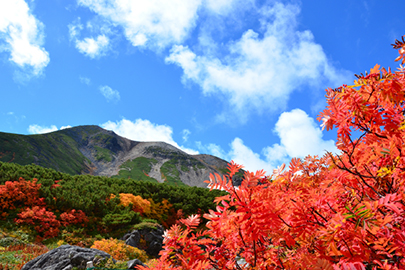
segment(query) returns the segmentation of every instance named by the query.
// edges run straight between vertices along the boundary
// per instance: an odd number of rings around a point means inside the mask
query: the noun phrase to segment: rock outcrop
[[[144,249],[147,253],[147,254],[158,258],[160,250],[162,250],[163,242],[163,236],[164,230],[161,225],[156,224],[155,226],[151,227],[146,227],[138,230],[134,230],[124,235],[122,238],[126,243],[126,244],[140,249]]]
[[[111,257],[108,253],[95,249],[78,247],[78,246],[63,245],[35,258],[24,265],[20,270],[69,270],[75,267],[82,269],[86,269],[87,262],[92,261],[97,256],[107,258]]]

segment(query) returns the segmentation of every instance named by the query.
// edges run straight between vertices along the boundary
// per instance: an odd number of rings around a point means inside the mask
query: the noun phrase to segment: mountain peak
[[[141,180],[164,182],[169,184],[180,185],[184,184],[192,186],[206,187],[204,181],[208,179],[210,173],[222,174],[227,166],[227,162],[219,158],[208,155],[190,155],[179,149],[164,142],[143,142],[133,141],[118,135],[112,131],[107,130],[95,125],[86,125],[68,128],[51,133],[35,135],[22,135],[6,133],[0,133],[0,161],[17,163],[23,165],[34,164],[71,174],[88,174],[113,177],[128,177]]]

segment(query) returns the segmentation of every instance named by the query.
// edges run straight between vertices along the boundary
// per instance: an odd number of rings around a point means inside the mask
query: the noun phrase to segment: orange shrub
[[[142,215],[145,213],[150,211],[150,208],[151,204],[148,200],[144,199],[140,196],[136,196],[132,194],[124,193],[120,193],[119,196],[120,200],[120,204],[126,207],[130,206],[132,203],[132,210],[136,212],[138,212]],[[110,199],[114,198],[115,196],[114,194],[110,194]]]
[[[21,178],[17,181],[6,181],[4,185],[0,185],[0,209],[3,217],[7,216],[5,211],[14,209],[20,206],[25,206],[44,205],[43,198],[39,198],[39,190],[42,184],[37,184],[37,179],[34,178],[33,181],[27,181]]]
[[[126,261],[134,259],[138,259],[144,262],[148,259],[146,252],[137,248],[127,245],[124,241],[111,238],[109,239],[104,239],[99,241],[95,241],[91,248],[101,250],[111,255],[116,260]]]
[[[149,201],[151,206],[149,211],[145,213],[145,217],[159,221],[163,226],[168,227],[176,222],[177,214],[174,209],[172,204],[166,199],[163,199],[161,203],[155,203],[150,197]]]

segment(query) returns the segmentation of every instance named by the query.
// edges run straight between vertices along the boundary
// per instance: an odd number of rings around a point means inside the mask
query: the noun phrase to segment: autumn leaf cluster
[[[89,220],[83,211],[72,209],[66,212],[61,213],[58,218],[47,206],[44,199],[40,197],[40,192],[41,184],[37,184],[38,179],[33,179],[33,181],[28,181],[20,177],[18,181],[6,181],[4,185],[0,185],[0,204],[1,214],[0,218],[7,218],[11,210],[18,211],[17,216],[14,220],[16,224],[30,226],[37,232],[37,241],[58,236],[60,227],[65,227],[71,225],[78,225],[85,226]],[[56,183],[53,188],[57,187],[57,180]]]
[[[337,128],[337,153],[326,153],[323,157],[309,156],[303,159],[293,158],[285,171],[283,165],[268,176],[262,171],[246,172],[240,187],[233,187],[232,176],[242,167],[234,163],[230,164],[228,176],[211,175],[209,183],[211,188],[226,190],[228,194],[215,200],[217,207],[203,217],[209,220],[206,231],[199,228],[200,216],[194,215],[182,220],[165,233],[165,246],[160,258],[152,269],[346,269],[405,269],[405,69],[401,67],[396,71],[387,70],[377,65],[368,73],[357,75],[354,84],[326,90],[327,108],[319,115],[323,128],[329,129]],[[400,56],[397,60],[403,60],[405,42],[396,41],[394,48],[399,50]]]
[[[145,262],[148,258],[146,252],[137,248],[127,245],[124,241],[111,238],[110,239],[106,239],[95,241],[91,247],[96,249],[101,250],[111,255],[116,260],[126,261],[134,259],[138,259]]]

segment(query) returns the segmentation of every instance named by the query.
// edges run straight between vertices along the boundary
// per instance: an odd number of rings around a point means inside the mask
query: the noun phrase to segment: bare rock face
[[[108,253],[95,249],[78,247],[78,246],[63,245],[46,253],[37,257],[24,265],[21,269],[24,270],[68,270],[74,267],[81,269],[86,269],[87,262],[92,261],[96,256],[100,256],[106,258],[112,257]]]

